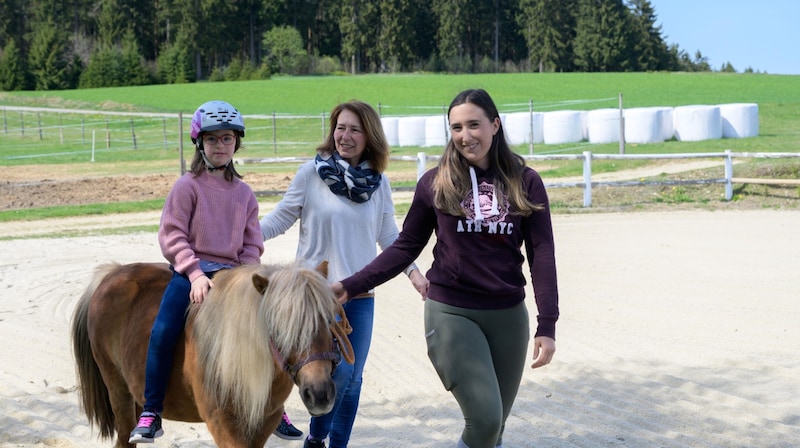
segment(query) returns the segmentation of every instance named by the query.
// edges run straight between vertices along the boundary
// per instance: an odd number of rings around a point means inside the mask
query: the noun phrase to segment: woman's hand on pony
[[[342,282],[336,282],[330,285],[336,299],[339,304],[343,305],[347,303],[350,299],[349,295],[343,286]]]

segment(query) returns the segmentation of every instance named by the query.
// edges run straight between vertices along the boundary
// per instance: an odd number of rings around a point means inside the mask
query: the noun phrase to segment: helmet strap
[[[232,162],[230,161],[223,165],[218,167],[213,165],[207,157],[205,153],[204,149],[200,149],[199,151],[205,164],[207,169],[209,172],[213,172],[217,170],[223,170]]]

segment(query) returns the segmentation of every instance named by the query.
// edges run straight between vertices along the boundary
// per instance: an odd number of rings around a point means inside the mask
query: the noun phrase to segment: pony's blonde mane
[[[270,396],[271,387],[276,371],[270,348],[270,340],[284,357],[308,351],[318,331],[328,331],[326,326],[334,320],[336,303],[325,279],[320,273],[304,267],[299,263],[284,265],[247,265],[220,272],[213,278],[214,286],[203,303],[190,308],[189,319],[194,319],[193,333],[200,366],[204,369],[204,384],[210,398],[219,404],[230,403],[236,408],[249,431],[255,431],[262,421]],[[254,273],[266,278],[270,281],[262,297],[253,284]]]

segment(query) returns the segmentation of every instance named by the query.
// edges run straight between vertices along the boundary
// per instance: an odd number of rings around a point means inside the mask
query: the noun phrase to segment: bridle
[[[333,372],[343,359],[351,365],[354,361],[354,355],[352,346],[347,335],[351,333],[352,329],[345,315],[344,308],[339,304],[336,313],[337,319],[331,324],[330,329],[332,336],[332,346],[330,351],[314,353],[292,364],[283,356],[274,344],[271,339],[269,343],[272,354],[276,362],[282,370],[286,371],[290,376],[295,384],[298,384],[297,376],[301,368],[309,363],[320,360],[331,360]]]

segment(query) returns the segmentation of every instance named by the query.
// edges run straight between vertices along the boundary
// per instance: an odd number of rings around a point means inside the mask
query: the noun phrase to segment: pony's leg
[[[130,387],[115,361],[108,356],[105,352],[95,346],[95,358],[103,380],[108,391],[108,397],[114,417],[114,428],[117,433],[117,440],[115,444],[115,448],[131,448],[136,446],[128,443],[130,433],[135,427],[138,414],[135,414],[136,408],[136,403],[130,391]]]
[[[217,446],[221,447],[240,448],[248,448],[251,446],[243,433],[237,430],[238,425],[231,417],[229,413],[224,412],[223,410],[218,409],[213,411],[208,415],[204,415],[203,419]],[[262,443],[259,448],[264,446]]]
[[[280,408],[276,411],[266,417],[264,426],[262,427],[264,431],[260,436],[258,440],[254,442],[253,448],[262,448],[270,436],[272,436],[279,423],[282,418],[284,411],[284,407],[280,405]]]
[[[112,378],[105,379],[109,392],[109,398],[115,418],[115,429],[117,433],[117,438],[115,448],[131,448],[136,446],[133,444],[129,444],[128,441],[131,431],[135,428],[137,415],[136,410],[137,406],[133,398],[128,389],[128,385],[122,377],[114,374]]]
[[[261,433],[253,435],[249,437],[241,432],[241,422],[237,419],[233,418],[229,412],[225,412],[221,410],[215,410],[208,415],[204,415],[203,419],[217,446],[229,448],[263,448],[267,440],[278,425],[283,413],[283,406],[277,410],[270,414],[265,418]]]

